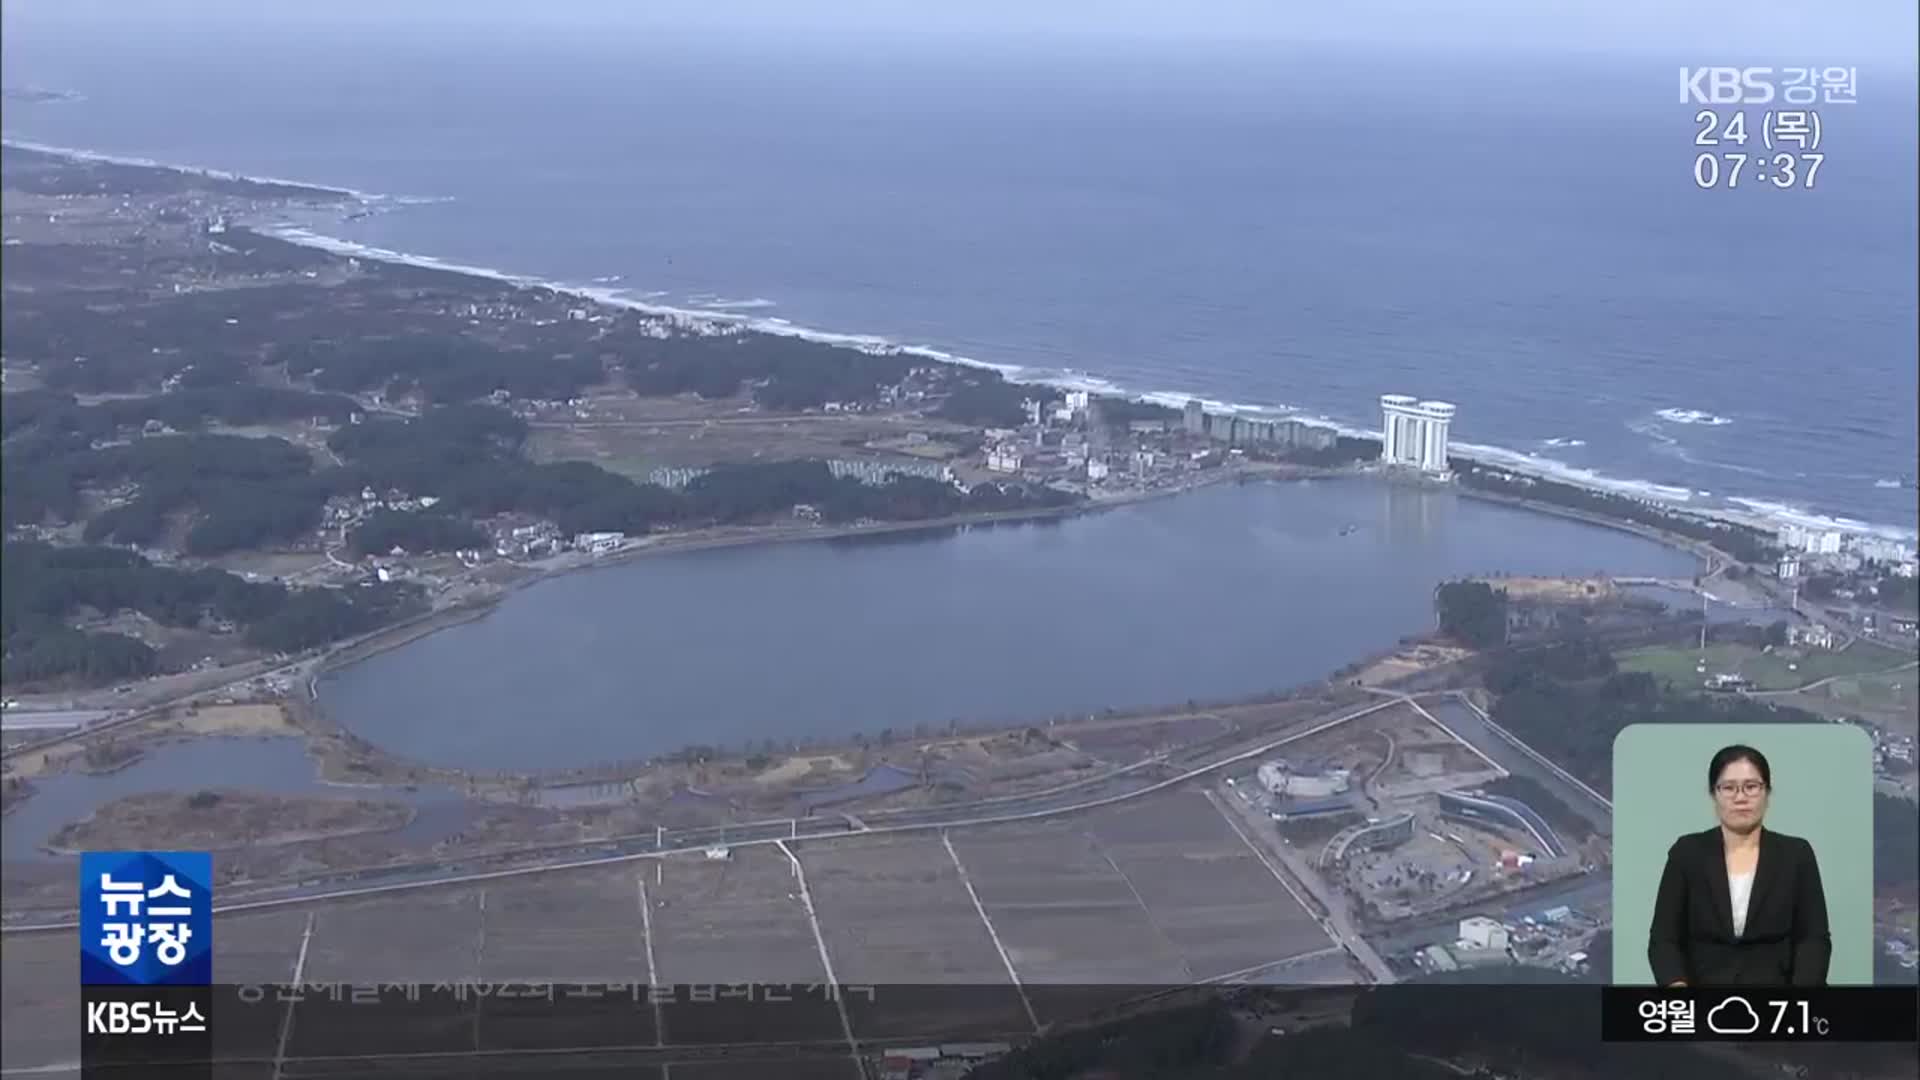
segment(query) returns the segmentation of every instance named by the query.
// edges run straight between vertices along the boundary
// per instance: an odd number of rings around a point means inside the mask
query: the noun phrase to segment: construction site
[[[1450,730],[1435,711],[1410,701],[1287,747],[1288,751],[1222,781],[1232,797],[1268,816],[1279,837],[1329,890],[1342,897],[1361,924],[1378,928],[1584,873],[1590,867],[1578,845],[1547,820],[1562,815],[1556,806],[1543,813],[1512,793],[1511,771]]]

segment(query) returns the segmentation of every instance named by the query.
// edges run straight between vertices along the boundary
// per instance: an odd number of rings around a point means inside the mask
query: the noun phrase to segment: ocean
[[[603,290],[664,306],[728,314],[775,330],[870,336],[1068,384],[1266,408],[1377,430],[1377,395],[1396,391],[1457,402],[1456,441],[1479,453],[1622,490],[1806,521],[1841,520],[1912,538],[1920,508],[1911,481],[1918,457],[1914,74],[1861,71],[1857,105],[1823,106],[1825,161],[1813,190],[1701,190],[1693,182],[1695,107],[1678,103],[1676,69],[1701,58],[1442,58],[1333,49],[937,46],[780,48],[756,37],[297,30],[232,41],[202,26],[106,35],[14,21],[4,42],[7,83],[73,91],[80,101],[6,106],[8,138],[405,196],[371,217],[321,226],[334,240]]]

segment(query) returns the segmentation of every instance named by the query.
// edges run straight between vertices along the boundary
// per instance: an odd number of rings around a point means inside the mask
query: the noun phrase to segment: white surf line
[[[1196,767],[1141,788],[1062,807],[941,822],[884,825],[871,828],[866,835],[916,832],[1025,821],[1085,812],[1151,795],[1225,768],[1267,754],[1277,748],[1354,721],[1398,703],[1401,697],[1389,694],[1386,700],[1270,741],[1212,763]],[[213,907],[214,915],[234,914],[430,888],[443,888],[501,879],[622,864],[705,850],[711,843],[697,845],[450,876],[427,880],[347,888],[324,893],[247,901]],[[0,927],[0,933],[27,933],[78,929],[77,921]],[[851,834],[839,829],[797,836],[797,819],[788,819],[796,828],[788,840],[845,838]],[[728,846],[743,847],[782,843],[777,838],[731,841]]]
[[[1496,722],[1462,693],[1454,692],[1461,703],[1478,715],[1487,728],[1557,776],[1575,787],[1604,807],[1611,813],[1614,807],[1610,800],[1551,760],[1542,755]]]
[[[941,836],[943,844],[953,863],[983,925],[986,929],[1036,1033],[1042,1028],[1007,951],[996,931],[972,882],[968,873],[951,842],[949,833],[943,830]]]
[[[665,1031],[662,1004],[652,992],[652,988],[659,985],[652,936],[650,900],[645,886],[643,873],[636,873],[637,899],[641,915],[644,949],[649,989],[656,1030],[656,1045],[665,1045]]]
[[[865,1065],[853,1033],[840,982],[835,974],[806,879],[802,863],[784,840],[775,840],[774,844],[789,860],[798,884],[799,894],[810,925],[829,986],[833,994],[847,1046],[856,1068],[864,1075]]]
[[[287,1050],[293,1026],[294,1012],[298,1002],[289,1001],[281,1019],[272,1073],[274,1080],[280,1080],[283,1073]],[[292,986],[297,988],[301,985],[317,912],[309,912],[302,932],[300,945],[292,971]]]

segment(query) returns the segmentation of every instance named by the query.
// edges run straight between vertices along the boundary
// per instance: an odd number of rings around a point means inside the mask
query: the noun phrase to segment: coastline
[[[667,319],[683,329],[730,329],[810,340],[830,345],[916,357],[930,362],[995,371],[1012,383],[1091,392],[1180,408],[1189,400],[1198,400],[1208,409],[1264,418],[1289,419],[1328,429],[1342,436],[1377,438],[1379,432],[1291,406],[1227,401],[1174,390],[1138,390],[1091,373],[1065,369],[1059,374],[1036,373],[1020,365],[992,362],[927,345],[905,344],[882,335],[830,331],[720,307],[683,307],[653,302],[661,295],[619,286],[583,285],[377,247],[316,232],[311,221],[295,222],[283,215],[257,217],[239,223],[281,241],[337,255],[462,275],[527,288],[541,288],[594,303]],[[1611,495],[1645,499],[1673,512],[1723,524],[1768,531],[1794,526],[1891,539],[1910,545],[1920,541],[1920,529],[1904,523],[1873,522],[1835,513],[1808,511],[1774,499],[1710,493],[1643,480],[1616,477],[1528,452],[1486,444],[1454,442],[1455,456],[1485,466]],[[400,206],[449,201],[447,197],[390,195],[331,185],[246,174],[0,136],[0,145],[70,159],[155,169],[227,181],[303,189],[332,202],[345,197],[366,206]],[[1695,496],[1717,499],[1722,505],[1698,505]]]
[[[575,284],[377,247],[322,234],[305,225],[260,218],[243,224],[277,240],[335,255],[466,276],[529,289],[545,289],[592,303],[665,319],[681,329],[710,332],[738,331],[797,338],[835,346],[909,356],[935,363],[994,371],[1011,383],[1104,395],[1177,408],[1197,400],[1210,412],[1228,412],[1247,417],[1293,420],[1351,438],[1379,438],[1378,429],[1358,426],[1289,406],[1228,401],[1178,391],[1133,389],[1089,373],[1039,374],[1017,364],[996,363],[926,345],[904,344],[879,335],[829,331],[723,309],[692,308],[663,304],[624,288]],[[1920,538],[1919,528],[1804,510],[1767,498],[1713,495],[1729,505],[1701,506],[1694,499],[1707,493],[1641,480],[1619,478],[1527,452],[1478,443],[1455,442],[1452,455],[1480,466],[1564,484],[1603,494],[1645,500],[1671,512],[1721,524],[1772,532],[1790,526],[1824,529],[1913,543]]]
[[[995,371],[1012,383],[1091,392],[1180,408],[1189,400],[1198,400],[1209,410],[1308,423],[1348,437],[1378,437],[1378,431],[1288,405],[1226,401],[1183,391],[1129,388],[1095,374],[1065,368],[1055,374],[1037,373],[1017,364],[993,362],[926,345],[905,344],[882,335],[832,331],[731,310],[731,306],[685,307],[655,302],[662,294],[615,286],[585,285],[446,260],[435,256],[385,249],[316,232],[308,223],[264,215],[241,223],[275,239],[331,254],[468,276],[526,288],[541,288],[595,303],[667,319],[684,329],[726,328],[921,358],[931,362]],[[1809,511],[1775,499],[1717,494],[1643,480],[1618,477],[1530,452],[1487,444],[1455,442],[1456,456],[1481,465],[1613,495],[1644,499],[1676,512],[1723,524],[1772,531],[1791,526],[1878,537],[1910,544],[1920,541],[1920,530],[1904,523],[1867,521],[1842,514]],[[449,197],[389,195],[340,186],[248,174],[51,144],[0,136],[0,145],[81,161],[95,161],[229,181],[303,189],[330,202],[346,197],[368,207],[392,207],[449,201]],[[1699,505],[1696,496],[1718,500],[1722,505]]]

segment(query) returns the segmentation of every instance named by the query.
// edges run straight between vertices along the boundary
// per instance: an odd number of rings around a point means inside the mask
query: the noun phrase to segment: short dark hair
[[[1759,773],[1763,784],[1771,789],[1771,776],[1769,763],[1764,755],[1753,747],[1741,744],[1735,744],[1723,748],[1713,755],[1709,765],[1708,790],[1713,792],[1721,775],[1728,766],[1740,761],[1750,762]]]

